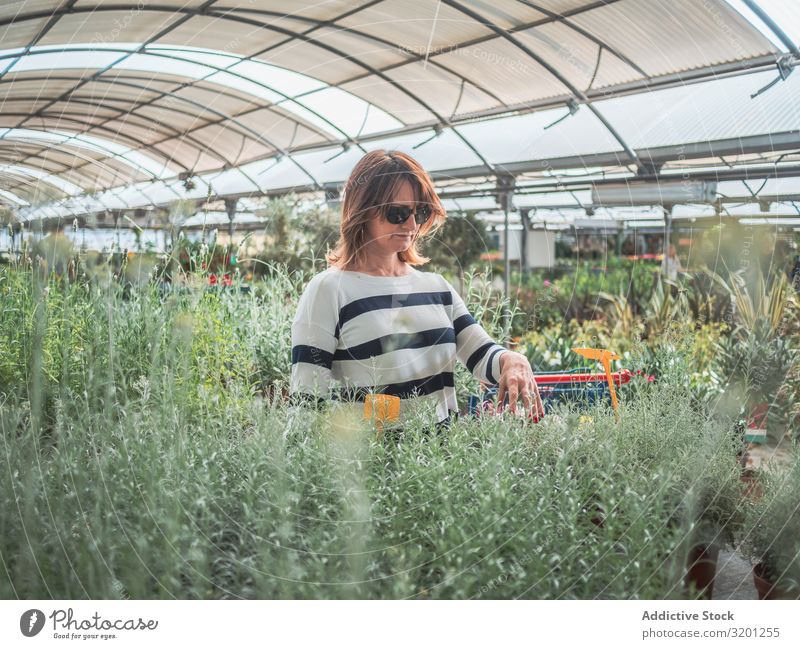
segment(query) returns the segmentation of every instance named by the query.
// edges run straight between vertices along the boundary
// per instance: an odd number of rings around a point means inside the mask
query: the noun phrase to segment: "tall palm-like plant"
[[[704,268],[692,273],[686,273],[684,285],[687,291],[687,297],[692,316],[694,321],[704,323],[721,322],[731,303],[730,291],[722,288],[714,278],[714,273]]]
[[[673,323],[688,323],[690,316],[690,310],[687,295],[672,282],[659,277],[654,286],[651,297],[645,317],[648,339],[654,339],[666,333]]]
[[[798,351],[786,335],[791,319],[791,304],[796,298],[790,288],[790,284],[785,274],[781,273],[774,276],[768,281],[759,270],[749,288],[741,273],[731,273],[728,282],[714,273],[714,280],[730,294],[735,318],[730,337],[718,345],[722,368],[729,381],[729,387],[735,390],[745,414],[749,414],[757,404],[769,404],[770,420],[767,428],[774,428],[773,423],[785,422],[786,416],[792,409],[794,396],[781,388],[798,362]]]
[[[637,337],[637,321],[634,315],[632,306],[626,295],[621,293],[613,294],[603,291],[601,291],[596,294],[599,299],[605,300],[603,311],[608,319],[611,326],[613,335],[619,336],[629,340],[631,340]]]
[[[758,271],[755,277],[754,288],[749,288],[741,272],[731,273],[727,282],[718,274],[709,271],[717,283],[730,294],[736,314],[737,323],[749,331],[754,331],[760,327],[762,322],[766,323],[767,327],[766,333],[770,338],[776,335],[781,324],[788,304],[791,297],[790,284],[786,275],[782,272],[776,274],[768,281],[762,272]]]

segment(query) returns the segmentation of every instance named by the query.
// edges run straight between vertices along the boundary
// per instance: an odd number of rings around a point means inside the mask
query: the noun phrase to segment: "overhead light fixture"
[[[717,186],[715,182],[691,180],[665,180],[656,182],[631,180],[630,182],[592,185],[592,201],[595,206],[658,205],[670,205],[690,203],[711,203],[715,200]]]

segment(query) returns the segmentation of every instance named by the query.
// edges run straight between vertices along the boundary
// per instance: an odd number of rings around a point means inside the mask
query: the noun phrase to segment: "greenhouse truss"
[[[223,200],[243,211],[264,197],[311,192],[335,201],[352,167],[366,151],[381,148],[410,151],[433,176],[449,210],[497,213],[504,194],[535,228],[641,220],[657,224],[668,211],[674,218],[735,217],[800,224],[800,74],[792,74],[800,58],[800,5],[779,0],[492,0],[334,0],[312,4],[280,0],[157,0],[21,0],[0,4],[0,202],[12,208],[20,220],[62,219],[121,210],[134,220],[147,218],[148,211],[182,199]],[[598,187],[659,185],[674,180],[709,184],[711,201],[671,195],[644,205],[623,200],[597,201]]]

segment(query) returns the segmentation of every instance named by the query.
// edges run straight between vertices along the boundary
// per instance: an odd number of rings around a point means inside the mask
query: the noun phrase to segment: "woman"
[[[401,152],[378,150],[366,154],[354,168],[344,190],[339,241],[327,258],[330,267],[312,278],[301,297],[292,327],[292,373],[290,390],[294,398],[315,399],[341,398],[361,400],[370,392],[400,396],[400,421],[406,421],[420,407],[435,407],[439,426],[449,423],[451,415],[458,411],[454,386],[455,360],[460,360],[480,380],[499,385],[499,402],[507,395],[513,412],[520,398],[527,409],[543,414],[542,405],[527,357],[497,345],[469,313],[455,289],[439,274],[419,271],[413,267],[429,261],[416,250],[419,239],[444,223],[446,215],[428,175],[413,158]],[[344,386],[334,391],[333,381],[338,381]]]
[[[674,244],[670,244],[668,248],[668,255],[662,260],[662,269],[663,273],[669,280],[674,282],[677,281],[679,273],[684,272]]]

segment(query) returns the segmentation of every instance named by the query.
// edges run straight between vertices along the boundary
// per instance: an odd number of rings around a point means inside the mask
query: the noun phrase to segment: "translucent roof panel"
[[[222,226],[227,226],[229,223],[229,218],[226,212],[212,211],[201,211],[181,222],[183,227],[188,228],[206,227],[211,228]],[[252,213],[244,212],[239,212],[236,216],[236,225],[253,224],[259,224],[264,225],[265,221]]]
[[[316,182],[320,184],[330,181],[334,182],[340,180],[340,170],[347,168],[347,173],[360,156],[357,151],[344,152],[340,149],[334,149],[294,155],[291,159],[285,157],[280,160],[271,160],[245,167],[249,177],[254,179],[262,190],[268,190],[308,186],[310,182]],[[328,163],[324,162],[338,153],[342,154]]]
[[[244,170],[248,167],[244,167],[240,169],[233,169],[216,174],[204,177],[204,181],[211,185],[213,192],[218,195],[237,194],[259,191],[259,187],[248,175]]]
[[[800,44],[800,5],[792,0],[758,0],[758,6],[774,21],[795,44]],[[786,50],[786,46],[776,35],[768,25],[741,0],[727,0],[728,4],[746,19],[779,49]]]
[[[28,138],[16,149],[3,146],[4,164],[41,159],[43,173],[56,174],[80,187],[109,187],[156,178],[169,186],[183,176],[217,177],[222,192],[241,193],[310,188],[344,181],[361,152],[380,147],[407,150],[440,178],[535,172],[573,167],[636,168],[626,151],[640,151],[645,162],[673,145],[725,142],[735,156],[737,138],[764,137],[745,151],[768,150],[771,133],[783,135],[779,150],[790,150],[797,132],[796,74],[751,102],[748,94],[775,77],[775,59],[785,51],[758,22],[737,9],[738,0],[676,0],[669,2],[570,0],[463,0],[436,3],[425,0],[330,0],[320,3],[262,0],[235,2],[180,0],[134,4],[88,0],[19,0],[1,5],[0,92],[0,128],[74,135],[64,141]],[[796,3],[759,0],[791,37],[800,33]],[[566,114],[568,100],[581,106],[576,113],[551,128],[544,128]],[[603,125],[605,117],[617,136]]]
[[[8,173],[36,178],[38,180],[46,182],[53,185],[68,195],[74,196],[82,193],[83,189],[77,185],[73,184],[54,174],[49,174],[33,168],[16,165],[0,165],[0,173]]]
[[[463,77],[490,96],[497,98],[503,105],[512,106],[536,99],[569,95],[569,89],[534,59],[527,56],[514,44],[499,37],[480,44],[433,56],[432,60],[456,74],[456,79]],[[430,94],[437,79],[444,72],[438,72],[429,62],[426,68],[424,61],[397,68],[392,73],[393,77],[400,80],[419,79],[429,81],[421,89]],[[449,106],[437,106],[438,102],[433,104],[444,112]],[[466,113],[463,109],[457,107],[457,113]]]
[[[135,192],[130,195],[128,200],[134,202],[139,205],[151,204],[152,205],[164,205],[186,197],[174,185],[174,183],[163,182],[140,184],[135,185]]]
[[[694,0],[673,0],[669,2],[624,2],[610,3],[569,19],[575,24],[593,34],[614,51],[634,62],[649,76],[654,77],[668,74],[676,70],[688,70],[742,59],[745,52],[750,56],[764,55],[776,50],[769,40],[756,30],[737,12],[724,2],[709,2],[698,3]]]
[[[299,34],[309,27],[308,23],[291,17],[292,11],[271,16],[260,15],[246,12],[249,7],[256,10],[274,6],[272,2],[266,3],[254,0],[250,2],[218,2],[219,8],[238,6],[239,10],[214,12],[212,7],[207,16],[197,15],[177,26],[157,42],[158,45],[186,47],[209,48],[229,51],[240,56],[248,56],[255,55],[265,49],[278,46],[287,40],[284,30]],[[265,23],[270,25],[271,29],[256,26]]]
[[[764,217],[775,216],[798,216],[798,207],[790,203],[774,202],[769,205],[769,210],[765,212],[758,203],[749,203],[726,206],[727,213],[734,216],[763,215]]]
[[[56,131],[48,132],[25,129],[5,129],[0,131],[0,140],[15,140],[42,141],[57,144],[67,144],[105,154],[124,161],[131,166],[155,177],[174,175],[176,171],[163,162],[155,160],[144,154],[119,145],[113,141],[76,133],[68,133]]]
[[[28,205],[28,202],[19,196],[8,191],[0,189],[0,196],[16,205],[20,206],[24,206]]]
[[[126,42],[143,42],[148,36],[165,28],[177,18],[173,15],[163,12],[138,11],[138,6],[134,1],[125,8],[110,6],[101,11],[90,11],[94,7],[102,6],[102,3],[80,0],[76,8],[82,11],[65,13],[39,40],[39,44],[43,46],[64,43],[86,42],[87,31],[94,35],[95,39],[104,43],[117,41]],[[60,6],[62,2],[51,3],[54,10]],[[24,13],[29,11],[26,5]]]
[[[705,206],[699,205],[675,205],[672,210],[672,214],[673,218],[691,218],[712,217],[716,216],[716,212],[713,206],[709,205]]]
[[[800,178],[789,177],[785,178],[769,178],[761,179],[755,178],[748,181],[727,181],[718,183],[717,190],[721,195],[732,197],[750,197],[754,194],[766,196],[791,196],[800,197]]]
[[[461,198],[446,199],[442,201],[446,210],[451,211],[469,211],[492,210],[497,209],[497,203],[495,197],[467,197]]]
[[[103,68],[113,64],[115,70],[158,72],[166,69],[170,74],[221,85],[252,95],[268,103],[274,104],[334,136],[362,135],[398,128],[403,124],[379,108],[348,92],[335,88],[313,77],[255,59],[245,60],[227,53],[195,48],[185,50],[175,47],[147,46],[144,53],[134,53],[141,45],[132,43],[125,46],[119,45],[115,51],[93,51],[92,44],[78,45],[73,43],[63,51],[51,52],[41,46],[32,48],[30,54],[19,59],[10,70],[15,73],[50,70]],[[0,56],[9,54],[0,50]]]
[[[800,76],[792,75],[757,97],[751,99],[751,95],[776,78],[776,71],[744,75],[596,102],[597,107],[634,149],[649,148],[692,142],[705,142],[745,136],[800,130]]]
[[[320,185],[330,183],[344,183],[353,167],[365,152],[352,148],[346,151],[339,147],[312,152],[294,154],[293,161],[285,158],[280,161],[268,160],[243,167],[250,177],[255,178],[263,191],[278,189],[308,186],[310,176]],[[366,150],[386,149],[404,151],[412,155],[429,171],[434,172],[440,169],[448,169],[455,159],[466,165],[481,164],[480,160],[456,134],[448,129],[429,142],[423,144],[433,133],[417,133],[397,136],[383,140],[372,141],[364,144]],[[242,192],[253,191],[236,184]],[[232,189],[230,193],[239,193]],[[415,149],[414,145],[422,145]]]
[[[467,167],[481,164],[481,160],[475,152],[452,130],[448,129],[432,139],[433,132],[426,132],[392,136],[388,138],[369,142],[367,148],[371,150],[380,148],[389,150],[393,149],[403,151],[415,157],[426,170],[433,172],[452,169],[455,161],[458,167]]]
[[[551,128],[546,127],[568,114],[565,108],[554,109],[478,122],[461,126],[460,131],[490,162],[499,164],[520,161],[587,155],[600,152],[621,150],[621,146],[591,111],[584,107]]]
[[[592,205],[591,192],[587,190],[581,190],[572,192],[552,192],[529,194],[516,194],[513,199],[513,205],[518,208],[535,208],[553,206],[559,206],[566,207],[573,206]]]

